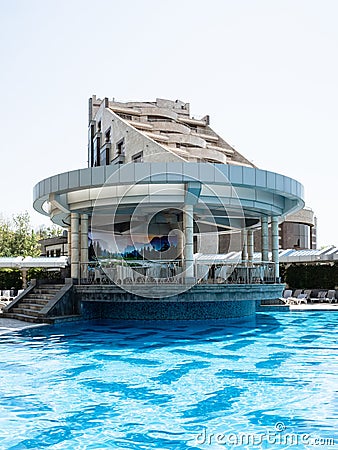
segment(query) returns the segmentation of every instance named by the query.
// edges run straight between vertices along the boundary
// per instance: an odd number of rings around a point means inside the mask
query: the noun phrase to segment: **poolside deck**
[[[29,323],[19,320],[12,319],[6,318],[2,318],[0,314],[0,335],[19,330],[37,327],[44,326],[48,324],[37,324]]]
[[[264,312],[272,311],[276,312],[299,311],[338,311],[338,303],[333,304],[327,303],[309,303],[305,304],[293,305],[279,304],[276,303],[272,304],[261,304],[256,311],[260,312]]]
[[[291,310],[312,311],[338,311],[338,303],[309,303],[305,304],[295,305],[290,305],[289,308]]]

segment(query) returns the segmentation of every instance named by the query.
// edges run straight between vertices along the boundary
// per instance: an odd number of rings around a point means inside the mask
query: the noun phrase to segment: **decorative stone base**
[[[93,319],[106,318],[130,320],[192,320],[203,319],[236,318],[254,315],[257,307],[261,300],[275,299],[281,295],[284,285],[278,284],[256,284],[250,285],[243,284],[239,285],[197,285],[186,292],[161,299],[146,298],[143,292],[151,287],[142,286],[142,297],[124,291],[120,288],[115,286],[75,286],[77,299],[80,304],[80,313],[84,319]]]

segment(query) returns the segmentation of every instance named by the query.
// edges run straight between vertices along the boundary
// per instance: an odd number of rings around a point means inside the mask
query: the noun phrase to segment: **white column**
[[[75,213],[71,213],[71,278],[78,279],[79,277],[79,263],[80,257],[79,259],[80,254],[79,241],[79,214]]]
[[[87,266],[88,260],[88,215],[82,213],[81,218],[81,277],[84,278],[88,278],[88,264]]]
[[[185,238],[184,249],[184,265],[185,275],[186,281],[193,281],[194,275],[194,270],[193,247],[193,205],[184,205],[183,214],[183,225]]]
[[[251,229],[249,229],[248,232],[247,240],[248,246],[248,260],[249,262],[253,262],[254,250],[254,231]]]
[[[248,257],[248,253],[247,236],[247,231],[248,230],[244,229],[242,230],[241,231],[241,237],[242,255],[242,261],[247,261]]]
[[[176,259],[181,261],[181,267],[183,267],[184,249],[184,232],[180,229],[178,228],[173,231],[175,231],[175,235],[177,239],[176,255]]]
[[[261,244],[262,262],[268,262],[269,258],[269,252],[268,223],[268,217],[266,216],[262,216],[261,219]]]
[[[278,279],[279,277],[279,226],[278,217],[273,215],[272,220],[272,260],[275,264],[275,278]]]

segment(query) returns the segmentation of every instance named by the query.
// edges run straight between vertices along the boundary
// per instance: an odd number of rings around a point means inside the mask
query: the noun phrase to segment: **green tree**
[[[49,238],[62,236],[64,229],[56,225],[49,226],[41,225],[37,232],[39,239],[47,239]]]
[[[30,256],[35,257],[40,255],[39,236],[33,229],[30,222],[30,218],[28,212],[20,213],[12,217],[12,220],[4,219],[0,219],[0,256],[5,257],[13,257],[20,256],[25,257]]]
[[[0,222],[0,256],[5,257],[13,256],[12,254],[12,250],[13,234],[14,234],[11,228],[10,222],[2,219]]]

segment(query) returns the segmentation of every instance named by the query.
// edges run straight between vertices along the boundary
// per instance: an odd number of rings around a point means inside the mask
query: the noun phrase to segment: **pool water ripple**
[[[283,425],[284,429],[278,431],[281,440],[284,432],[294,434],[300,441],[304,434],[334,440],[335,445],[327,445],[320,448],[338,448],[337,424],[338,420],[338,340],[337,335],[338,315],[327,312],[261,314],[249,320],[236,320],[169,322],[130,322],[102,321],[77,323],[32,329],[1,336],[0,345],[0,449],[156,449],[229,448],[215,440],[215,435],[223,435],[225,440],[231,435],[243,436],[250,433],[258,437]],[[265,439],[259,447],[245,443],[232,448],[296,448],[289,445],[273,445]],[[298,441],[297,448],[314,448],[310,444]]]

